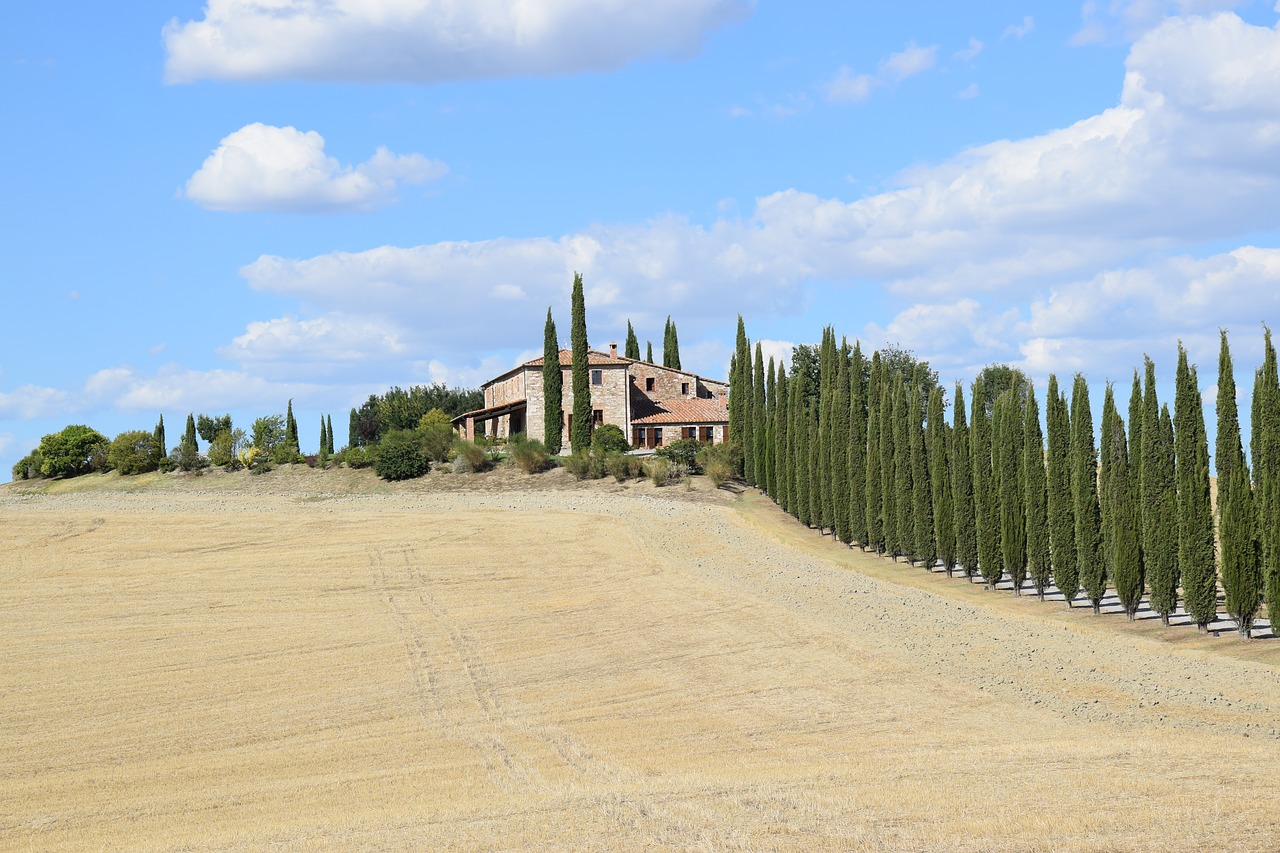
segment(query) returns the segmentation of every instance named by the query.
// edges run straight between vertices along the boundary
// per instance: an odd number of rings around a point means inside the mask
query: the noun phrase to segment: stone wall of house
[[[630,364],[631,379],[637,391],[655,400],[691,399],[697,396],[698,378],[690,374],[681,372],[642,362]],[[649,388],[648,379],[653,379],[653,387]]]
[[[698,391],[698,396],[708,398],[727,399],[728,395],[728,384],[713,380],[708,380],[698,377],[697,381]]]
[[[484,407],[488,408],[523,399],[526,395],[525,376],[529,371],[525,369],[513,373],[509,376],[488,386],[485,390],[485,398]]]
[[[627,433],[627,369],[624,365],[594,367],[589,369],[601,371],[601,385],[591,387],[592,408],[602,410],[603,423],[616,425]],[[526,372],[527,402],[527,434],[532,438],[543,440],[546,415],[541,368],[527,368]],[[569,448],[568,414],[573,410],[572,370],[566,367],[562,371],[562,448],[567,452]]]

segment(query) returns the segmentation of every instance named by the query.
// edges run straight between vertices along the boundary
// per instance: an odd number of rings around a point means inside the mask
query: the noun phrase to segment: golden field
[[[1215,639],[1016,599],[839,548],[790,522],[762,499],[697,488],[571,483],[558,475],[438,475],[393,488],[365,473],[298,470],[258,476],[91,478],[25,493],[18,483],[0,489],[0,842],[4,850],[569,850],[1089,850],[1276,849],[1280,837],[1280,640]]]

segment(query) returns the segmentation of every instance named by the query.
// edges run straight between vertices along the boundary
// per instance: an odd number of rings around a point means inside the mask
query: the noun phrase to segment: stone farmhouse
[[[724,443],[728,437],[728,383],[706,379],[695,374],[619,356],[616,343],[611,343],[608,353],[588,349],[591,406],[595,425],[614,424],[620,427],[632,445],[642,449],[655,449],[683,437],[711,443]],[[484,408],[460,415],[453,420],[454,429],[470,441],[480,436],[504,438],[522,432],[540,440],[544,434],[543,357],[519,365],[482,385]],[[570,349],[558,351],[563,380],[562,411],[551,414],[561,422],[562,446],[568,449],[573,403]]]

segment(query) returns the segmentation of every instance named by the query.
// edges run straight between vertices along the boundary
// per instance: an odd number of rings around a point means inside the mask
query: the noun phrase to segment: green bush
[[[454,454],[453,471],[457,473],[478,473],[490,468],[493,460],[484,444],[459,439],[454,443],[453,450]]]
[[[159,461],[158,447],[153,432],[138,430],[122,432],[110,444],[107,454],[107,464],[125,476],[157,470]]]
[[[735,443],[728,444],[704,445],[697,454],[697,464],[701,469],[713,482],[718,487],[733,478],[735,471],[739,470],[742,459],[741,447]]]
[[[579,480],[594,479],[601,479],[605,474],[605,462],[604,455],[598,452],[588,451],[577,451],[562,460],[562,466]]]
[[[549,463],[549,455],[543,443],[535,439],[530,439],[522,432],[512,437],[509,443],[508,448],[512,460],[517,467],[526,474],[538,473],[546,469]]]
[[[419,430],[391,430],[385,433],[380,441],[374,468],[379,477],[391,481],[405,480],[423,476],[430,470],[430,461]]]
[[[592,447],[601,450],[604,454],[623,453],[631,448],[622,429],[615,424],[605,424],[595,428],[592,434]]]
[[[368,448],[359,446],[349,446],[344,448],[335,455],[334,460],[339,464],[345,463],[349,467],[355,469],[366,468],[373,465],[377,455],[376,448],[372,447]]]
[[[681,438],[657,450],[656,455],[682,465],[687,472],[696,474],[702,472],[698,460],[698,454],[706,446],[695,439]]]
[[[41,468],[43,459],[37,449],[13,465],[12,470],[12,476],[15,481],[20,480],[36,479],[42,477]]]
[[[448,461],[452,457],[453,446],[458,437],[448,422],[441,423],[429,421],[431,413],[423,417],[423,425],[419,427],[428,454],[433,461],[440,462]]]
[[[42,437],[38,450],[41,460],[40,473],[46,477],[72,477],[103,469],[106,463],[105,453],[110,442],[105,436],[85,425],[69,425],[59,432]]]
[[[605,457],[605,467],[609,475],[614,477],[616,481],[620,483],[633,476],[631,462],[636,457],[630,457],[624,454],[613,454]]]
[[[199,454],[194,443],[184,441],[172,449],[169,458],[173,467],[179,470],[190,472],[199,470],[209,466],[209,460]]]
[[[209,460],[214,464],[233,471],[240,466],[238,457],[240,450],[244,444],[246,437],[243,429],[220,430],[209,443],[208,454]]]
[[[644,471],[653,483],[658,487],[679,482],[688,474],[688,468],[681,462],[662,456],[655,455],[644,462]]]

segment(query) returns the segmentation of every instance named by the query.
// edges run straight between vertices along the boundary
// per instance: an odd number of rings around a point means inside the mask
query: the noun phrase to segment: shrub
[[[428,454],[433,461],[441,462],[448,461],[452,455],[453,447],[457,437],[452,428],[447,421],[443,424],[427,421],[431,416],[431,412],[422,418],[423,424],[418,428],[422,434],[425,448]]]
[[[529,439],[522,432],[512,437],[509,443],[509,451],[514,464],[522,471],[527,474],[539,473],[547,468],[549,461],[549,455],[543,443],[535,439]]]
[[[41,468],[43,460],[38,450],[36,450],[17,462],[12,468],[12,474],[15,481],[19,480],[36,479],[42,477]]]
[[[617,482],[621,483],[633,475],[630,461],[635,457],[630,457],[624,454],[612,454],[605,457],[605,467],[609,475],[613,476]]]
[[[654,485],[660,487],[674,481],[671,476],[675,465],[668,457],[655,455],[644,461],[644,471]]]
[[[212,463],[232,471],[239,466],[238,456],[246,437],[243,430],[237,428],[229,430],[220,430],[209,443],[208,454],[209,459]]]
[[[42,438],[37,452],[41,458],[40,473],[46,477],[72,477],[105,467],[105,453],[110,441],[100,433],[84,425],[69,425],[59,432],[47,435]]]
[[[429,472],[431,461],[427,453],[420,433],[416,430],[390,430],[384,434],[380,442],[374,468],[379,477],[391,481],[405,480],[422,476]]]
[[[209,466],[209,460],[201,456],[192,442],[183,441],[170,452],[169,459],[173,468],[188,472],[196,471]]]
[[[562,463],[563,467],[580,480],[591,479],[601,479],[605,474],[605,461],[602,453],[590,451],[577,451],[563,459]]]
[[[460,473],[479,473],[491,466],[492,460],[485,446],[479,443],[459,439],[453,445],[454,454],[453,471]]]
[[[615,424],[605,424],[595,428],[592,434],[592,447],[601,450],[604,454],[623,453],[631,448],[622,429]]]
[[[698,461],[698,455],[705,445],[695,439],[685,438],[672,442],[656,451],[656,456],[668,459],[675,463],[683,465],[685,470],[691,473],[701,473],[701,467]]]
[[[713,483],[718,488],[722,486],[731,479],[733,475],[733,471],[728,462],[718,458],[706,461],[702,466],[705,474]]]
[[[736,444],[704,445],[698,453],[697,458],[697,463],[702,470],[713,482],[718,487],[732,479],[741,462],[742,454],[740,446]]]
[[[107,453],[107,464],[124,475],[130,475],[153,471],[158,467],[159,457],[154,435],[151,431],[134,430],[121,433],[112,441]]]
[[[335,455],[335,462],[347,464],[349,468],[357,469],[370,467],[374,463],[377,454],[374,448],[367,448],[359,446],[347,446]]]

